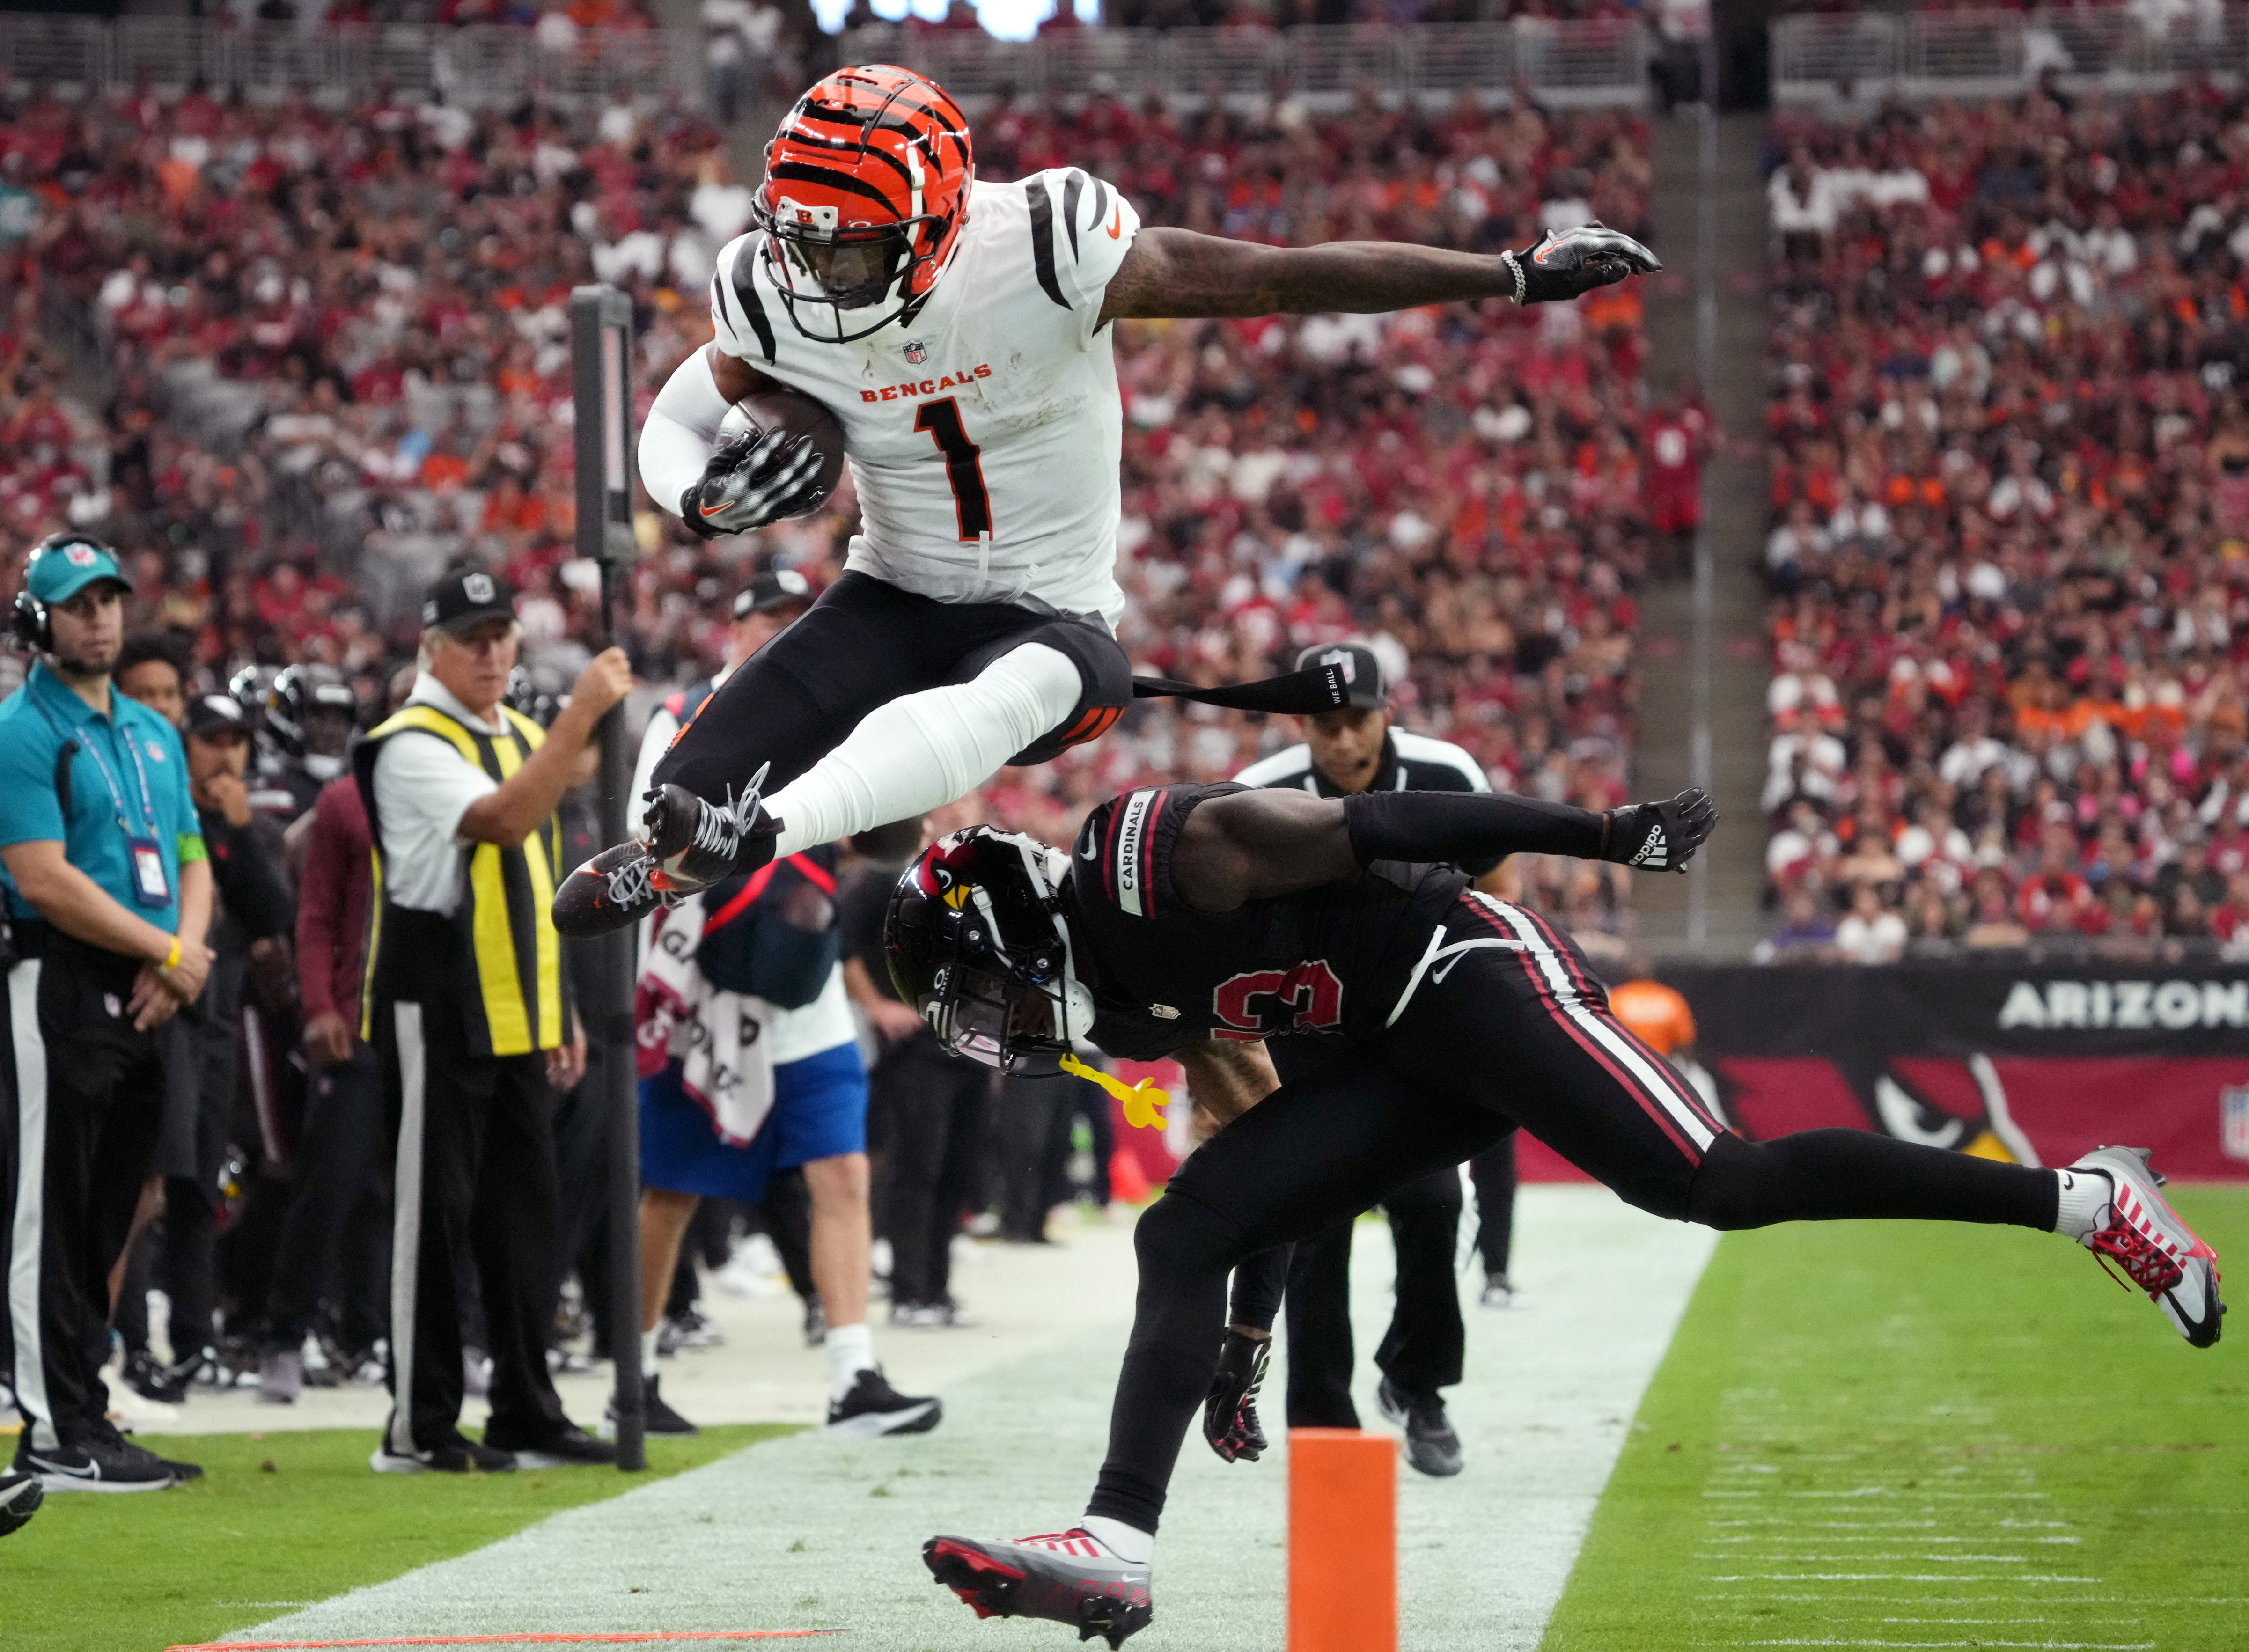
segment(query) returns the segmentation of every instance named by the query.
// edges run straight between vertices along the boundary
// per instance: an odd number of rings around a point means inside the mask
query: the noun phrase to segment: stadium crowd
[[[33,93],[0,116],[0,513],[8,580],[42,534],[72,527],[113,543],[131,576],[140,656],[169,663],[189,695],[234,686],[256,728],[241,788],[209,776],[197,802],[286,825],[320,792],[300,719],[321,667],[334,667],[368,726],[415,651],[422,587],[462,557],[502,570],[521,595],[526,709],[554,704],[602,634],[598,578],[575,554],[566,299],[574,283],[608,279],[634,299],[643,407],[675,362],[710,338],[705,295],[716,251],[749,217],[716,127],[677,107],[477,111],[384,97],[342,112],[299,99],[266,106],[204,91],[78,105]],[[1117,347],[1127,415],[1120,575],[1132,601],[1122,638],[1142,670],[1214,682],[1285,670],[1305,644],[1361,637],[1381,656],[1404,723],[1465,746],[1498,787],[1599,807],[1622,797],[1633,710],[1634,589],[1681,524],[1646,520],[1640,296],[1627,285],[1574,305],[1121,327]],[[1314,114],[1284,93],[1247,115],[1096,99],[1076,110],[1000,102],[977,121],[984,176],[1080,164],[1124,189],[1147,219],[1276,243],[1383,236],[1492,251],[1534,237],[1540,223],[1643,225],[1650,169],[1636,118],[1536,109]],[[215,1303],[211,1330],[175,1318],[166,1363],[129,1311],[135,1386],[166,1397],[252,1369],[276,1352],[266,1308],[289,1201],[290,1125],[262,1084],[291,1063],[285,1041],[239,1069],[215,1263],[199,1213],[196,1255],[140,1263],[126,1294],[161,1279],[175,1303]],[[720,661],[736,595],[764,569],[833,578],[856,511],[848,485],[825,512],[738,541],[699,542],[643,499],[618,623],[647,705]],[[1244,713],[1143,702],[1106,738],[1040,770],[1007,771],[985,798],[991,817],[1062,842],[1099,799],[1147,778],[1224,779],[1296,734]],[[320,1332],[338,1374],[361,1367],[382,1314],[380,1226],[335,1213],[320,1276]],[[1104,1131],[1073,1180],[1058,1153],[1027,1179],[991,1170],[966,1201],[988,1227],[1035,1239],[1052,1199],[1107,1196]],[[1524,894],[1592,938],[1627,926],[1627,872],[1545,861],[1523,868]],[[248,988],[299,1015],[350,971],[330,954],[317,993],[274,958]],[[715,1263],[753,1215],[712,1204],[699,1249]],[[672,1341],[698,1335],[685,1265]],[[559,1267],[597,1254],[581,1227]],[[761,1218],[783,1240],[796,1216]]]
[[[2249,942],[2249,508],[2248,101],[2205,83],[2129,99],[2044,92],[1978,107],[1886,107],[1863,124],[1782,114],[1771,127],[1772,347],[1769,410],[1773,519],[1762,563],[1771,594],[1768,871],[1782,923],[1771,945],[1881,962],[1909,946],[2019,946],[2032,937],[2090,937],[2108,946]]]

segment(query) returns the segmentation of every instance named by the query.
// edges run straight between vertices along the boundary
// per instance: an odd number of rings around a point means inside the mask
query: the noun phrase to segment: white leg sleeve
[[[713,444],[730,406],[719,391],[704,349],[696,350],[675,369],[656,398],[641,435],[637,455],[639,473],[651,498],[664,509],[677,515],[684,493],[701,478]]]
[[[870,712],[834,751],[766,802],[782,823],[776,854],[785,856],[891,822],[911,818],[955,801],[987,780],[1011,758],[1059,725],[1075,708],[1084,690],[1078,669],[1063,653],[1043,644],[1028,644],[1002,656],[972,681],[906,695]]]

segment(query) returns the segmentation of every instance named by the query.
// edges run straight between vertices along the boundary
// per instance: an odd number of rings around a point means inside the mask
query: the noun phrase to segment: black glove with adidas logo
[[[1710,797],[1700,788],[1688,788],[1669,800],[1631,804],[1609,811],[1605,820],[1599,859],[1649,871],[1686,871],[1687,863],[1714,829],[1719,817]]]

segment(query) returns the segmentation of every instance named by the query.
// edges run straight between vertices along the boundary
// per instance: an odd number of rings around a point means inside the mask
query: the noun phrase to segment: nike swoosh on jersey
[[[1097,861],[1099,857],[1099,847],[1097,840],[1089,842],[1087,845],[1079,851],[1080,858],[1090,862]]]
[[[1121,203],[1113,215],[1111,224],[1108,226],[1107,234],[1111,238],[1120,238],[1121,226]]]

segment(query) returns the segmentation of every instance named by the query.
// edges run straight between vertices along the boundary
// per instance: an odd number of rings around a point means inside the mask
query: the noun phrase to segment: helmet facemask
[[[940,845],[904,873],[901,886],[938,896],[928,910],[946,912],[926,985],[917,988],[893,965],[893,977],[903,998],[924,1017],[947,1050],[1004,1071],[1013,1070],[1021,1057],[1041,1051],[1065,1051],[1091,1029],[1095,1011],[1090,994],[1076,977],[1069,926],[1061,914],[1053,866],[1056,853],[1019,834],[971,829],[976,848],[995,855],[1018,854],[1024,875],[1007,923],[984,879],[953,877]]]

